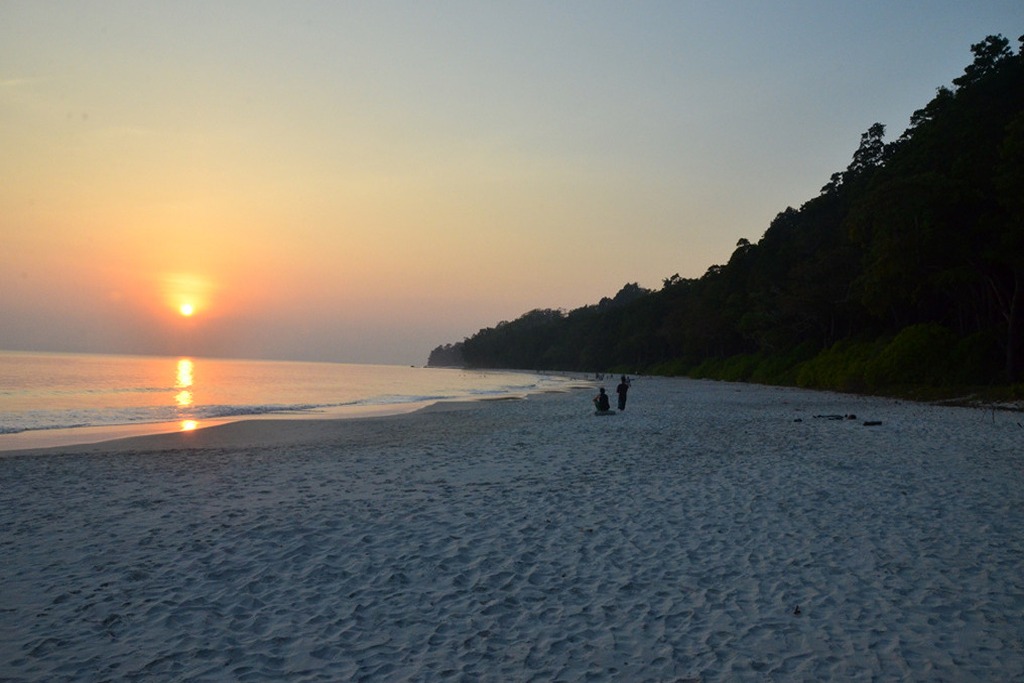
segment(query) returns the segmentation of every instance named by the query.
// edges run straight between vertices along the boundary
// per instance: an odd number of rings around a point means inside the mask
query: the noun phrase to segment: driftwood
[[[842,415],[836,414],[823,414],[821,415],[815,415],[814,418],[832,420],[855,420],[858,418],[853,414]],[[878,420],[869,420],[862,422],[863,426],[878,426],[882,424],[882,421]],[[801,422],[802,420],[798,418],[795,422]]]

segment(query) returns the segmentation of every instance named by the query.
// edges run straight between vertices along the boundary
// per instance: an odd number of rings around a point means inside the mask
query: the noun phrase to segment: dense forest
[[[847,169],[832,175],[817,197],[778,214],[757,244],[741,238],[727,264],[711,266],[701,278],[667,277],[659,291],[628,284],[615,296],[576,310],[533,310],[514,320],[481,330],[463,341],[434,348],[428,364],[475,367],[646,373],[786,384],[851,391],[884,391],[892,388],[1013,385],[1024,380],[1024,35],[1016,54],[1003,36],[991,36],[972,46],[974,62],[912,117],[901,137],[887,143],[883,124],[874,124],[864,133]]]

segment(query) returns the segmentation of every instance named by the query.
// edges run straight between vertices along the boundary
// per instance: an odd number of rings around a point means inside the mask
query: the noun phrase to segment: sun
[[[164,303],[168,308],[164,309],[169,314],[176,314],[182,318],[187,319],[207,316],[211,310],[210,303],[213,287],[212,283],[203,277],[189,274],[168,274],[159,277],[159,285]]]

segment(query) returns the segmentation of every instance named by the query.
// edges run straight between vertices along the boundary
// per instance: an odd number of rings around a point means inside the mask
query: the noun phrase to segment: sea
[[[565,389],[573,381],[571,377],[523,372],[330,363],[201,358],[38,353],[0,351],[0,451],[90,442],[131,435],[195,429],[227,421],[265,416],[284,417],[335,418],[403,413],[437,401],[492,399]]]

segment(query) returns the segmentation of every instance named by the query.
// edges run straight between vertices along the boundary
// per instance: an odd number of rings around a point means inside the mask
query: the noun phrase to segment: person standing
[[[624,411],[626,406],[627,395],[630,385],[629,381],[625,375],[622,375],[620,384],[617,386],[616,391],[618,395],[618,411]]]

